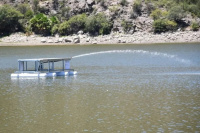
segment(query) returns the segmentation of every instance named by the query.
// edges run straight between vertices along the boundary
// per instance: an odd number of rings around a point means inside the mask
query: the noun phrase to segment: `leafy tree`
[[[58,29],[59,34],[64,35],[68,34],[69,36],[70,28],[71,28],[69,23],[70,22],[66,21],[62,23],[61,23]]]
[[[2,34],[6,34],[19,30],[20,26],[19,22],[19,18],[20,20],[23,16],[20,12],[16,10],[13,7],[6,5],[2,6],[0,6],[0,33]]]
[[[169,12],[168,19],[174,21],[178,22],[182,20],[182,18],[186,17],[185,16],[185,12],[181,6],[174,6],[176,7],[172,7],[172,8]]]
[[[188,6],[187,10],[192,13],[193,17],[194,16],[200,17],[200,7],[199,9],[198,5],[197,5],[191,4],[193,5],[188,5]]]
[[[193,22],[191,26],[192,30],[194,31],[198,31],[198,30],[200,26],[197,22]]]
[[[86,14],[82,14],[74,16],[67,21],[63,22],[60,26],[58,30],[60,34],[65,35],[63,34],[67,34],[67,35],[76,33],[80,30],[84,30],[85,26],[85,22],[87,17]]]
[[[27,10],[25,14],[24,15],[26,19],[31,19],[34,15],[33,11],[31,10]]]
[[[159,9],[157,9],[153,11],[150,15],[154,20],[161,19],[162,18],[166,18],[168,14],[168,12],[167,11],[163,11]]]
[[[174,31],[177,27],[177,23],[176,22],[165,19],[157,19],[159,20],[155,20],[153,24],[154,31],[155,33],[159,33],[169,31]]]
[[[95,34],[97,32],[100,34],[109,34],[111,30],[112,26],[112,23],[108,20],[107,20],[105,15],[103,13],[99,13],[96,15],[92,15],[87,18],[85,26],[87,32],[89,32],[91,34]]]
[[[45,15],[41,13],[36,15],[30,20],[30,23],[32,30],[33,31],[37,34],[47,35],[50,34],[51,29],[52,25],[52,21]]]
[[[25,14],[27,11],[28,10],[31,8],[27,5],[29,4],[21,4],[17,6],[17,10],[21,12],[23,14]]]
[[[126,32],[130,31],[130,30],[133,26],[130,22],[123,20],[121,24],[123,28],[124,31]]]
[[[51,18],[50,16],[50,19],[52,23],[52,25],[59,24],[60,22],[56,16],[52,16]]]
[[[86,18],[87,18],[86,14],[82,14],[78,15],[71,17],[68,21],[71,27],[70,35],[71,34],[76,33],[80,30],[83,30],[85,27]]]
[[[33,12],[28,4],[21,4],[17,6],[17,10],[21,12],[24,16],[25,19],[29,19],[32,18],[34,13]]]
[[[54,35],[58,33],[59,25],[60,24],[56,24],[52,27],[51,32],[51,34]]]

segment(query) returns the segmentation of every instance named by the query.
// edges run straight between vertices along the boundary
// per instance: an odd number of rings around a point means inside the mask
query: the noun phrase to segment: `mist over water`
[[[67,46],[23,47],[0,47],[0,132],[14,132],[18,133],[25,132],[35,133],[56,132],[147,132],[196,132],[200,131],[200,60],[200,44],[194,44],[182,45],[184,44],[170,45],[161,45],[115,45]],[[79,72],[77,76],[73,76],[49,78],[27,78],[11,79],[10,74],[17,70],[17,59],[30,58],[58,58],[61,57],[72,57],[71,63],[71,67]]]

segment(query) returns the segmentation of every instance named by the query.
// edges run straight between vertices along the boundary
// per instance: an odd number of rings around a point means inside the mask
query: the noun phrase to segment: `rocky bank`
[[[61,17],[61,21],[63,21],[75,15],[85,13],[89,16],[93,14],[101,13],[103,12],[107,18],[113,22],[113,26],[112,31],[124,32],[123,31],[122,21],[126,21],[128,24],[132,25],[130,28],[127,32],[128,34],[132,34],[135,32],[153,32],[153,21],[154,21],[150,15],[150,14],[156,7],[155,3],[151,2],[147,2],[144,0],[140,0],[141,2],[140,13],[135,12],[133,8],[133,4],[138,0],[124,0],[125,2],[123,5],[122,2],[123,0],[1,0],[0,5],[7,4],[9,4],[13,6],[16,6],[20,4],[28,4],[33,10],[34,6],[34,1],[38,1],[38,10],[43,13],[50,16],[54,16]],[[193,17],[192,14],[187,14],[182,20],[182,26],[184,27],[178,27],[181,28],[184,32],[185,28],[190,28],[191,23],[195,21],[199,24],[200,24],[200,18],[196,17]],[[160,7],[162,11],[165,8],[161,7]]]
[[[9,36],[2,38],[1,37],[0,44],[2,46],[6,46],[19,45],[17,46],[24,45],[76,45],[80,45],[105,44],[142,44],[163,43],[189,43],[200,42],[200,31],[195,32],[189,31],[185,32],[179,31],[180,32],[169,33],[155,34],[147,32],[136,32],[133,34],[111,33],[113,34],[101,36],[96,36],[94,37],[84,33],[80,31],[79,34],[70,36],[63,36],[61,37],[57,35],[56,36],[42,37],[44,36],[35,35],[27,36],[23,33],[15,33]]]
[[[38,7],[47,15],[53,15],[58,16],[62,14],[65,19],[78,14],[85,13],[89,16],[89,15],[104,12],[107,18],[113,22],[113,27],[110,35],[90,36],[89,34],[79,31],[76,35],[66,36],[60,36],[58,35],[45,37],[43,36],[32,34],[34,35],[27,36],[23,33],[15,33],[10,35],[6,37],[0,38],[0,45],[62,45],[85,44],[135,44],[168,43],[196,42],[200,42],[200,30],[196,31],[197,32],[192,31],[190,25],[194,20],[200,24],[200,18],[194,18],[189,14],[181,20],[184,24],[184,27],[179,27],[179,30],[175,32],[169,32],[158,34],[153,33],[153,20],[150,16],[151,11],[155,5],[152,3],[146,3],[145,0],[142,0],[142,5],[141,9],[140,14],[135,14],[133,11],[133,3],[137,0],[126,0],[126,4],[119,3],[123,0],[39,0]],[[27,3],[33,8],[34,4],[34,0],[0,0],[0,5],[4,4],[8,4],[15,5]],[[132,25],[130,29],[125,33],[123,30],[122,21],[125,21]]]

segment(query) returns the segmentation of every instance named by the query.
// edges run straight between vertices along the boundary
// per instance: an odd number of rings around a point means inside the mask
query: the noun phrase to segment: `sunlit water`
[[[198,132],[200,131],[200,44],[180,44],[172,45],[165,44],[161,45],[112,45],[74,46],[49,46],[27,47],[0,47],[0,132],[5,133],[25,133],[29,132],[34,133],[63,133],[67,132],[71,133],[76,132],[128,132],[148,132]],[[72,57],[71,66],[80,73],[76,76],[49,78],[11,79],[10,74],[17,70],[17,59],[22,58],[45,58],[48,57]]]

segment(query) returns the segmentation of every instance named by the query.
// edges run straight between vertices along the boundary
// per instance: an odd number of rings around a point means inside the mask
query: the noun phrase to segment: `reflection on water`
[[[16,64],[15,55],[19,55],[20,49],[18,52],[15,47],[11,48],[0,49],[0,54],[4,51],[15,51],[10,53],[14,57],[6,56],[0,56],[1,62],[12,65],[7,67],[1,63],[0,74],[0,132],[15,132],[19,133],[24,132],[40,133],[49,132],[196,132],[200,131],[200,65],[200,45],[180,45],[136,46],[130,46],[128,45],[115,47],[113,46],[62,47],[48,47],[49,52],[53,49],[59,53],[56,57],[72,56],[99,51],[112,51],[112,49],[131,49],[131,51],[139,49],[144,49],[144,51],[163,53],[176,56],[177,58],[186,60],[190,62],[181,62],[174,59],[161,56],[155,56],[147,54],[135,53],[115,53],[99,54],[72,59],[72,67],[76,69],[79,74],[75,76],[49,78],[17,79],[11,79],[9,74],[16,70],[15,62]],[[22,56],[34,55],[31,47],[24,47],[27,53]],[[44,52],[42,57],[46,57],[51,56],[48,52]],[[34,47],[33,49],[40,49],[40,47]],[[69,53],[73,50],[74,53]],[[9,61],[15,61],[14,63]]]

